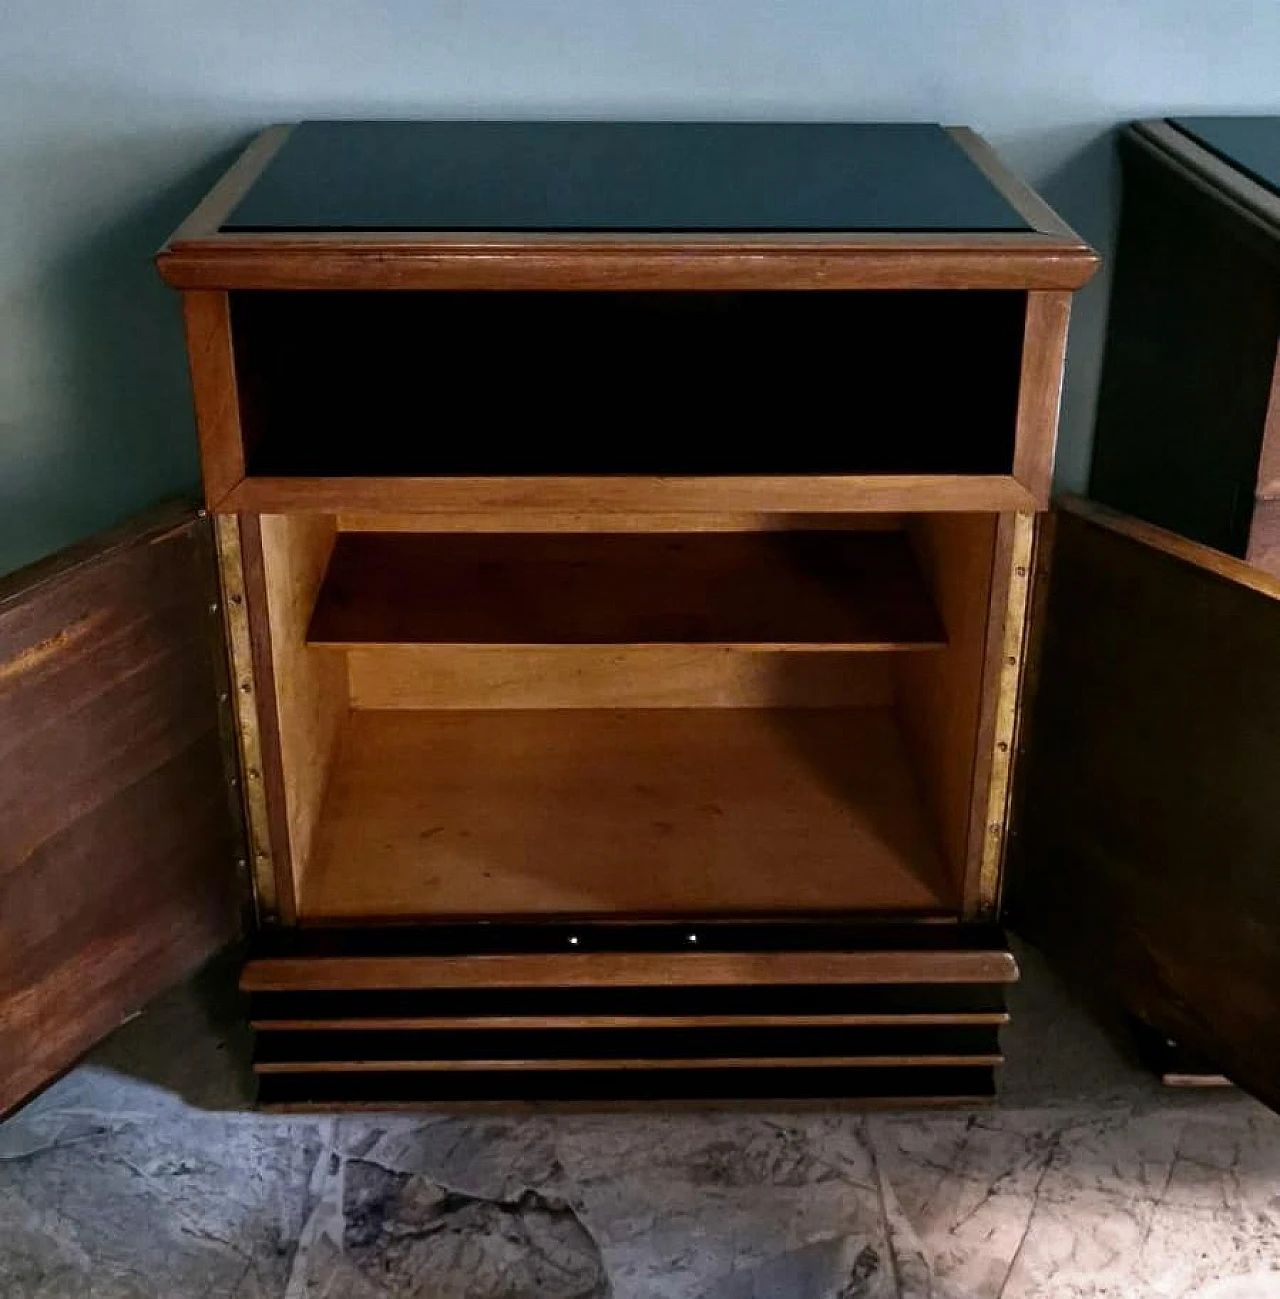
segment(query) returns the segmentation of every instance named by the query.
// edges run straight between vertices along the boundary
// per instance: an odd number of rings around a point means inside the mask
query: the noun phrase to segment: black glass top
[[[1172,125],[1274,193],[1280,196],[1280,116],[1255,117],[1188,117],[1169,119]]]
[[[303,122],[298,126],[221,228],[227,231],[905,231],[1027,231],[1029,225],[940,126],[917,124],[647,122]]]

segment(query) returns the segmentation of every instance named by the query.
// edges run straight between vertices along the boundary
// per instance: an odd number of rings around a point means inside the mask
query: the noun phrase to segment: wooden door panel
[[[219,627],[210,528],[184,505],[168,507],[0,583],[0,1099],[1,1113],[35,1090],[161,989],[195,967],[236,930],[235,823],[223,765],[217,699]]]
[[[1085,501],[1060,507],[1046,540],[1048,587],[1040,612],[1009,864],[1008,914],[1014,925],[1047,949],[1061,953],[1119,994],[1132,1012],[1217,1063],[1229,1076],[1274,1106],[1280,1106],[1280,582],[1228,557]]]

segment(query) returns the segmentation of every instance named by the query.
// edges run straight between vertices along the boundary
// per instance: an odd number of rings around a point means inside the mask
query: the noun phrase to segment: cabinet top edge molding
[[[271,127],[259,134],[157,255],[163,279],[180,289],[536,289],[603,290],[945,288],[1074,289],[1096,270],[1097,255],[970,130],[913,124],[797,123],[440,123],[345,122]],[[487,180],[501,161],[504,178]]]

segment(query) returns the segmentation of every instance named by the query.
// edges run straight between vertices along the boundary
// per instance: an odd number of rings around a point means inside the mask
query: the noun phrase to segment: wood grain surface
[[[748,985],[782,986],[1007,983],[1017,979],[1017,964],[1006,950],[947,951],[944,937],[937,948],[905,951],[649,952],[574,952],[507,955],[427,956],[265,956],[248,962],[240,986],[250,993],[301,990],[510,988],[628,988],[652,986],[690,987]]]
[[[1280,1104],[1280,820],[1276,790],[1280,789],[1280,582],[1241,562],[1087,503],[1066,505],[1058,515],[1051,554],[1049,585],[1018,799],[1020,809],[1009,868],[1011,914],[1016,927],[1079,967],[1141,1019],[1196,1052],[1273,1106]]]
[[[298,904],[303,920],[612,914],[625,916],[842,910],[947,912],[959,902],[941,863],[893,713],[886,709],[706,709],[576,710],[354,712],[340,747]]]
[[[362,709],[516,710],[538,708],[753,708],[888,707],[894,703],[893,655],[856,652],[793,652],[691,645],[672,647],[379,645],[362,649],[323,652],[346,658],[352,707]]]
[[[208,523],[185,506],[164,509],[58,559],[0,583],[0,969],[0,1112],[18,1103],[154,995],[200,963],[236,930],[235,840],[219,733],[214,658],[221,634]]]
[[[536,529],[541,516],[589,511],[619,512],[642,520],[645,514],[749,512],[776,519],[793,514],[905,511],[1022,511],[1043,508],[1048,502],[1010,475],[878,475],[706,476],[684,477],[624,476],[428,477],[384,476],[360,477],[247,477],[216,506],[220,512],[404,513],[452,513],[501,512],[519,528]]]

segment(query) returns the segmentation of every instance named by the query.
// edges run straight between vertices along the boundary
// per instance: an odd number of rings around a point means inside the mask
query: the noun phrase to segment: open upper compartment
[[[708,476],[1013,475],[1026,304],[1025,292],[848,290],[748,292],[238,292],[232,295],[231,320],[246,472],[252,477]],[[928,382],[918,374],[922,356],[928,360]]]
[[[1096,257],[969,132],[938,127],[728,123],[315,123],[265,132],[159,255],[164,277],[185,292],[191,354],[205,359],[195,386],[208,502],[216,511],[514,511],[528,517],[564,511],[831,513],[865,510],[1028,510],[1047,503],[1069,295],[1093,273]]]

